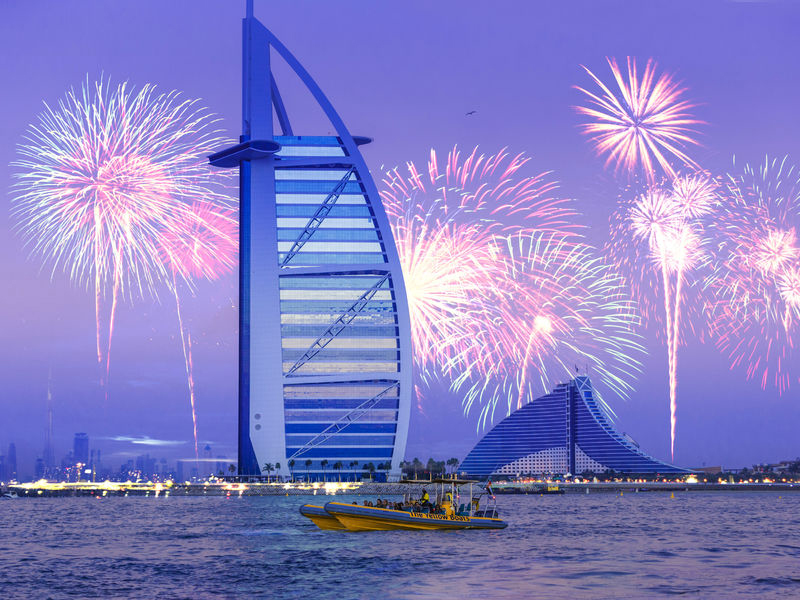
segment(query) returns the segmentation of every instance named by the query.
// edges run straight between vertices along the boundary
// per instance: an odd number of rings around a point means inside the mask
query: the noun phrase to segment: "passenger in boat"
[[[420,503],[423,507],[427,506],[429,507],[431,506],[430,499],[429,495],[427,491],[423,489],[423,490]]]
[[[453,503],[452,498],[452,492],[446,492],[445,500],[442,504],[442,512],[449,517],[454,516],[455,512]]]

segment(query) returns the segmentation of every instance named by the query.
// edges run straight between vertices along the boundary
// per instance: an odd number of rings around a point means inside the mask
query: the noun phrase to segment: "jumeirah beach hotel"
[[[463,461],[459,470],[473,476],[507,475],[511,476],[565,474],[579,475],[586,472],[600,473],[612,470],[621,473],[649,474],[654,473],[667,474],[686,473],[690,471],[660,461],[644,453],[632,438],[616,430],[604,405],[598,401],[589,377],[584,375],[557,386],[549,393],[520,408],[500,422],[479,441]]]
[[[260,475],[266,464],[283,476],[293,473],[320,479],[359,477],[370,464],[381,474],[397,475],[405,451],[411,400],[411,347],[409,315],[401,269],[392,235],[374,183],[358,148],[370,139],[352,135],[314,80],[282,43],[254,17],[251,1],[243,25],[243,132],[240,143],[208,157],[213,166],[240,169],[239,392],[239,475]],[[274,68],[277,62],[304,85],[330,124],[319,131],[296,131],[292,126],[292,106],[285,105]]]

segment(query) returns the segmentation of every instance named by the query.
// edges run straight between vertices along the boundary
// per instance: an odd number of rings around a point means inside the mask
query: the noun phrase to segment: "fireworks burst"
[[[627,58],[627,79],[614,58],[607,59],[618,89],[616,93],[587,68],[583,67],[599,88],[600,92],[593,92],[581,87],[575,86],[588,97],[588,106],[575,107],[578,113],[590,119],[580,129],[590,137],[598,154],[607,155],[606,166],[613,163],[616,171],[625,170],[633,174],[640,167],[651,184],[655,180],[657,166],[672,179],[677,175],[669,159],[676,159],[682,164],[697,168],[696,163],[683,151],[687,146],[699,144],[692,136],[696,133],[692,126],[703,123],[695,118],[689,112],[695,105],[681,98],[686,90],[668,74],[663,73],[656,78],[656,64],[649,59],[640,79],[635,60]]]
[[[407,163],[407,176],[398,167],[388,172],[383,181],[382,199],[389,217],[403,270],[411,315],[414,352],[417,370],[423,381],[458,361],[467,347],[471,347],[471,316],[486,300],[487,291],[496,285],[500,267],[492,240],[500,233],[534,227],[547,231],[572,232],[574,212],[566,206],[567,201],[554,196],[557,187],[546,172],[527,177],[518,172],[530,160],[521,154],[513,156],[504,151],[490,156],[479,153],[477,148],[463,155],[454,147],[442,165],[434,149],[426,166],[421,172],[413,162]]]
[[[640,369],[636,355],[643,351],[636,330],[640,321],[634,303],[626,288],[623,279],[588,246],[556,233],[521,233],[496,240],[501,284],[490,289],[482,306],[472,316],[474,342],[468,355],[472,360],[454,384],[455,389],[466,388],[466,410],[475,402],[481,404],[480,423],[484,426],[491,421],[499,405],[506,414],[552,389],[554,385],[573,375],[573,368],[588,368],[604,387],[625,398],[632,388],[628,382]],[[482,377],[474,378],[475,371]]]
[[[383,198],[398,248],[409,298],[415,361],[423,383],[432,377],[449,378],[453,390],[463,393],[466,413],[480,406],[478,428],[485,427],[499,410],[507,412],[533,399],[572,372],[573,364],[590,365],[604,385],[625,396],[629,390],[626,380],[638,367],[632,355],[641,350],[633,330],[638,321],[630,298],[623,292],[622,281],[583,244],[578,242],[575,211],[554,196],[556,187],[545,173],[526,179],[517,172],[527,159],[502,153],[488,158],[474,151],[462,158],[455,148],[441,168],[434,151],[425,171],[410,162],[406,178],[396,168],[385,177]]]
[[[12,165],[20,169],[15,175],[13,212],[18,228],[33,253],[52,266],[51,277],[60,268],[77,284],[93,289],[95,300],[97,360],[101,366],[105,359],[105,382],[110,368],[110,350],[118,301],[122,298],[157,297],[157,288],[163,284],[175,291],[178,276],[191,286],[190,269],[170,269],[161,258],[165,249],[176,239],[187,239],[187,225],[197,221],[191,207],[198,198],[210,204],[225,204],[228,199],[217,190],[220,175],[210,170],[202,158],[225,141],[214,127],[217,119],[194,100],[184,100],[178,92],[158,93],[152,84],[135,91],[125,83],[114,87],[107,79],[90,84],[87,78],[79,90],[70,89],[55,107],[46,105],[37,122],[29,127],[18,149],[19,157]],[[107,323],[105,345],[101,335],[104,319]]]
[[[719,195],[717,182],[703,172],[676,177],[669,186],[652,186],[632,201],[623,202],[612,218],[612,242],[610,252],[614,260],[630,277],[635,296],[642,302],[645,315],[663,326],[667,350],[670,405],[670,446],[673,459],[677,421],[677,370],[678,348],[684,337],[684,323],[688,323],[694,333],[694,319],[687,319],[684,314],[686,308],[700,314],[702,304],[696,293],[700,286],[690,288],[695,294],[687,298],[687,283],[692,284],[699,282],[698,275],[707,269],[711,257],[707,249],[709,242],[703,219],[718,209]]]
[[[800,247],[796,234],[800,226],[800,171],[785,158],[781,160],[767,158],[758,168],[746,165],[741,173],[728,176],[725,211],[716,230],[719,250],[713,274],[708,278],[708,285],[713,293],[709,308],[716,345],[731,359],[732,368],[744,366],[748,379],[757,378],[762,388],[773,384],[781,394],[800,379],[796,350],[800,337]]]

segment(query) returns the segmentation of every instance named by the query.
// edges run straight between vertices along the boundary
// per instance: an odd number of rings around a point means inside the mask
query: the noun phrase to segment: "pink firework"
[[[695,313],[701,314],[700,281],[709,264],[708,239],[704,219],[719,209],[718,183],[705,173],[677,176],[669,186],[652,186],[633,200],[622,202],[612,218],[612,243],[609,250],[616,264],[620,265],[630,278],[635,297],[641,301],[646,318],[660,324],[664,334],[667,351],[670,406],[670,448],[674,458],[677,417],[677,381],[678,348],[685,335],[684,327],[687,323],[695,334],[702,333],[694,329],[695,319],[687,319],[684,314],[687,308]]]
[[[159,240],[161,261],[174,273],[184,280],[189,281],[204,278],[212,281],[231,272],[237,263],[238,245],[238,218],[236,212],[227,206],[207,201],[196,201],[179,213],[184,225],[180,228],[165,232]]]
[[[556,197],[556,185],[545,172],[530,176],[522,174],[529,159],[520,154],[513,156],[504,150],[494,155],[479,154],[477,147],[465,155],[453,148],[442,163],[434,149],[424,169],[408,162],[404,175],[398,167],[385,174],[381,195],[392,229],[403,269],[411,316],[415,361],[423,382],[434,373],[438,375],[453,369],[473,347],[471,318],[486,301],[488,291],[499,285],[502,269],[492,239],[503,233],[533,229],[570,233],[574,231],[574,212],[567,205],[567,200]]]
[[[236,213],[229,208],[205,201],[193,203],[188,209],[181,211],[181,218],[185,220],[183,229],[166,232],[160,239],[161,247],[160,257],[170,270],[173,278],[172,285],[183,353],[192,415],[194,444],[196,457],[199,453],[193,370],[192,345],[191,333],[184,325],[181,308],[178,276],[186,282],[201,278],[214,280],[231,271],[236,263],[238,247],[238,226]]]
[[[465,407],[467,411],[476,403],[480,405],[480,424],[485,427],[498,411],[504,416],[552,389],[554,385],[574,376],[576,368],[588,370],[595,378],[600,387],[625,398],[631,390],[630,381],[639,370],[638,358],[643,352],[638,333],[639,317],[636,306],[621,277],[588,246],[558,233],[529,232],[496,239],[501,284],[485,291],[486,297],[482,305],[470,315],[473,329],[471,350],[466,353],[467,363],[454,383],[454,388],[466,390]],[[474,370],[481,374],[481,378],[472,377]]]
[[[684,151],[687,146],[696,145],[694,126],[702,123],[691,115],[690,111],[695,105],[683,98],[685,90],[671,75],[664,73],[657,77],[655,62],[649,59],[640,78],[635,59],[627,57],[627,78],[614,58],[607,58],[616,86],[615,91],[587,68],[583,67],[599,89],[595,92],[576,86],[588,99],[587,106],[575,107],[578,113],[589,118],[580,128],[588,135],[598,154],[607,155],[606,166],[613,164],[616,171],[624,170],[631,174],[642,170],[646,179],[651,183],[655,180],[657,167],[670,177],[676,177],[676,172],[670,161],[674,159],[685,165],[696,168],[696,164]]]
[[[89,84],[88,77],[79,90],[70,89],[56,107],[47,106],[25,135],[25,142],[19,145],[13,211],[18,228],[33,252],[52,266],[52,273],[61,268],[75,283],[92,288],[95,296],[97,361],[105,364],[104,382],[108,378],[115,313],[120,298],[156,297],[159,285],[175,290],[175,273],[160,259],[165,239],[186,235],[187,217],[195,200],[226,205],[228,198],[219,192],[220,174],[210,170],[203,158],[225,141],[215,127],[218,118],[199,106],[198,101],[183,99],[178,92],[160,93],[150,84],[135,92],[125,83],[115,86],[105,79]],[[102,343],[103,320],[107,322],[106,344]],[[188,282],[188,271],[176,272]]]
[[[731,359],[732,368],[744,367],[747,377],[758,379],[762,388],[772,385],[781,393],[800,380],[800,358],[796,353],[800,338],[800,245],[797,233],[800,228],[800,171],[785,158],[781,160],[767,158],[758,168],[746,165],[740,173],[729,175],[726,188],[725,211],[716,228],[719,251],[708,284],[714,294],[708,304],[716,345]]]

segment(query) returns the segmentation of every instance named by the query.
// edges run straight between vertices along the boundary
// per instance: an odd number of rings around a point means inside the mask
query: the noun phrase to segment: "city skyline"
[[[564,26],[564,8],[515,6],[514,12],[455,11],[450,4],[430,8],[426,19],[414,20],[413,12],[374,7],[370,15],[319,7],[315,19],[300,19],[303,7],[275,7],[257,2],[256,15],[291,48],[325,90],[352,132],[376,138],[363,154],[375,176],[411,161],[423,161],[430,148],[475,147],[490,154],[505,148],[531,155],[538,171],[553,171],[563,197],[574,199],[589,240],[600,247],[608,240],[608,221],[624,188],[582,137],[574,107],[583,101],[575,85],[587,86],[583,64],[601,74],[608,56],[653,58],[660,68],[675,74],[696,103],[695,113],[704,123],[696,160],[714,173],[728,173],[736,163],[760,164],[765,155],[800,157],[798,127],[790,100],[797,93],[798,52],[787,23],[798,16],[798,8],[778,2],[760,9],[745,3],[715,3],[713,8],[680,3],[667,8],[644,7],[631,28],[615,23],[613,9],[583,5],[586,13]],[[2,278],[14,287],[0,306],[6,319],[2,373],[6,388],[0,399],[0,444],[17,443],[19,465],[31,464],[44,451],[47,387],[52,386],[55,446],[64,448],[75,432],[86,431],[92,439],[107,437],[104,455],[134,451],[134,440],[157,442],[172,455],[193,454],[186,402],[184,364],[174,310],[168,302],[146,301],[120,306],[107,401],[99,387],[92,360],[94,316],[86,292],[29,260],[6,210],[0,236]],[[153,4],[139,14],[91,3],[47,8],[6,5],[2,28],[6,54],[36,22],[48,32],[48,41],[0,72],[15,91],[2,120],[6,143],[0,149],[5,188],[9,189],[16,144],[41,109],[41,101],[56,102],[67,88],[102,74],[140,86],[153,81],[164,91],[177,89],[204,102],[233,137],[239,128],[239,23],[244,7],[196,3],[188,18],[196,30],[175,34],[169,24],[185,16],[184,9]],[[681,350],[676,464],[691,467],[703,463],[739,466],[791,458],[798,452],[790,434],[800,421],[797,384],[782,395],[749,379],[711,344],[691,339]],[[198,284],[194,297],[186,297],[184,315],[195,330],[194,360],[200,442],[236,454],[236,278],[229,276]],[[611,400],[619,428],[644,444],[654,456],[669,461],[669,396],[664,344],[653,326],[644,331],[647,353],[629,401]],[[463,418],[459,395],[433,386],[412,416],[407,458],[462,456],[477,442],[476,411]],[[328,25],[353,21],[364,24],[364,35],[324,53],[313,42]],[[341,81],[350,68],[373,84],[356,92]],[[708,32],[700,23],[712,13],[726,34]],[[415,29],[415,43],[401,44],[403,30]],[[548,44],[559,40],[560,54],[548,54]],[[90,36],[73,35],[107,21]],[[202,40],[204,36],[220,41],[212,51]],[[410,91],[419,86],[429,91],[422,99]],[[468,34],[487,33],[477,44]],[[361,57],[356,65],[346,61],[352,54]],[[186,48],[203,48],[200,56]],[[111,37],[107,29],[125,32]],[[132,39],[144,42],[136,51]]]

